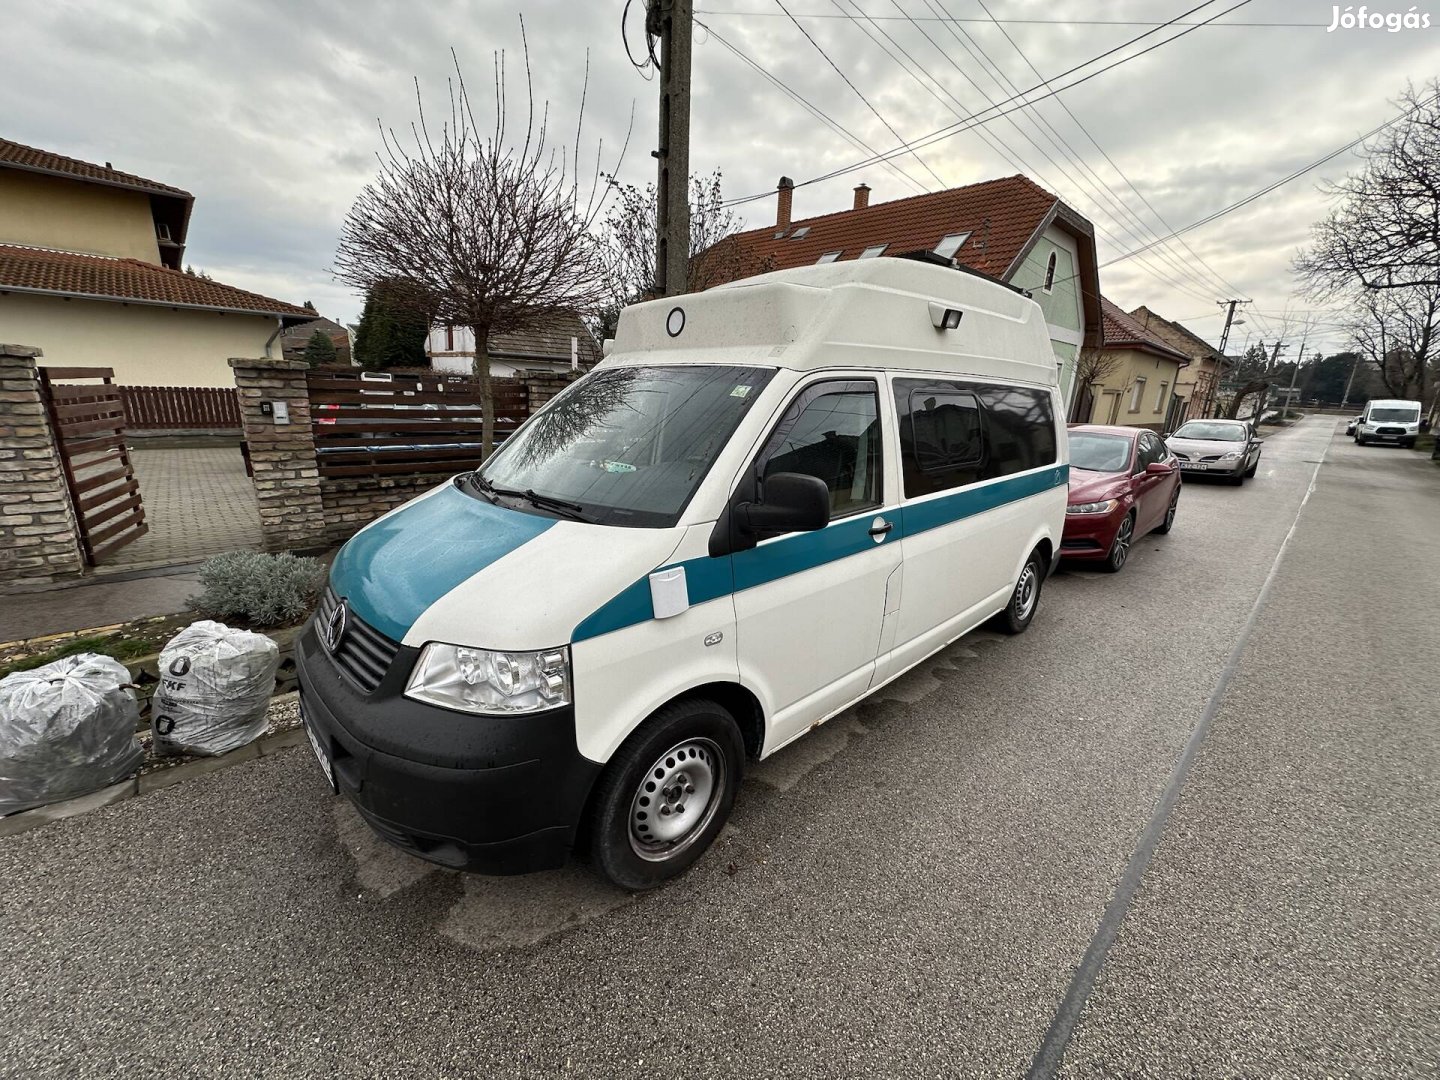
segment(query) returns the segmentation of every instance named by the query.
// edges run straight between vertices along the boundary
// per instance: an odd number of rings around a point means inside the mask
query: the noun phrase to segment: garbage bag
[[[277,644],[265,635],[232,628],[215,621],[201,620],[180,631],[161,651],[159,662],[160,683],[152,700],[151,724],[155,751],[159,756],[186,753],[210,756],[222,754],[246,745],[266,730],[266,711],[273,690],[279,660]]]
[[[139,768],[143,755],[135,732],[139,724],[138,708],[126,667],[111,657],[95,654],[79,654],[27,671],[13,673],[0,680],[0,816],[84,795],[125,779]]]

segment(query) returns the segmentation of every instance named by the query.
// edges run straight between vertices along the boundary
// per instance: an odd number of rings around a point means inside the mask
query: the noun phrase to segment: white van
[[[554,867],[579,848],[617,885],[648,888],[693,864],[727,820],[745,762],[772,754],[988,619],[1014,634],[1029,625],[1060,542],[1066,505],[1068,452],[1056,367],[1041,307],[1012,288],[957,270],[905,259],[880,258],[784,271],[625,310],[607,359],[538,412],[476,472],[458,476],[364,528],[336,556],[325,598],[298,645],[302,714],[325,773],[382,836],[414,854],[454,867],[502,874]]]
[[[1421,405],[1420,401],[1397,399],[1374,399],[1366,404],[1354,432],[1354,438],[1357,445],[1364,445],[1368,442],[1395,442],[1404,447],[1413,447],[1419,432]]]

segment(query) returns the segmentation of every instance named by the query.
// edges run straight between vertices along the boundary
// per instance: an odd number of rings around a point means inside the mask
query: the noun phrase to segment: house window
[[[934,247],[934,253],[946,258],[953,258],[956,252],[965,242],[972,233],[964,232],[955,234],[948,234]]]
[[[1169,383],[1162,382],[1159,387],[1155,405],[1155,410],[1157,413],[1162,411],[1166,398]]]
[[[448,324],[445,329],[445,350],[448,352],[453,352],[455,347],[454,342],[454,327]]]
[[[816,262],[820,264],[835,262],[841,254],[840,250],[823,253]]]
[[[1053,251],[1049,254],[1043,288],[1043,291],[1047,293],[1051,292],[1054,284],[1057,259],[1057,253]]]
[[[1147,380],[1142,377],[1137,377],[1132,395],[1129,412],[1136,413],[1140,411]]]
[[[881,244],[868,247],[860,254],[859,258],[863,259],[876,257],[883,253],[889,244]]]

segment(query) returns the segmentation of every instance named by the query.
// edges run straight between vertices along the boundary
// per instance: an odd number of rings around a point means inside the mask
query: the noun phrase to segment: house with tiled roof
[[[1142,305],[1130,312],[1130,316],[1148,332],[1158,337],[1190,358],[1190,364],[1181,371],[1174,391],[1184,404],[1172,422],[1177,426],[1186,419],[1212,415],[1218,396],[1224,368],[1234,363],[1222,356],[1216,348],[1181,324],[1166,319]]]
[[[314,311],[181,270],[194,196],[185,190],[122,171],[0,138],[0,335],[6,343],[41,347],[45,364],[73,367],[110,367],[122,385],[234,386],[229,357],[281,356],[276,339],[285,326],[316,318]]]
[[[857,185],[850,209],[794,220],[795,184],[785,176],[778,184],[776,224],[727,237],[711,251],[724,250],[728,258],[717,262],[736,266],[759,265],[775,270],[833,261],[929,252],[1029,292],[1045,312],[1065,399],[1072,401],[1076,360],[1082,347],[1098,347],[1101,340],[1101,313],[1093,226],[1083,215],[1028,178],[1018,175],[871,205],[868,185]]]
[[[1082,363],[1082,372],[1093,376],[1081,390],[1071,421],[1126,425],[1160,431],[1172,431],[1181,402],[1175,391],[1181,372],[1192,362],[1189,357],[1102,295],[1103,339],[1095,360]]]
[[[574,311],[557,311],[534,319],[526,326],[513,331],[492,333],[488,343],[491,376],[499,378],[538,373],[562,373],[574,370],[587,371],[601,360],[599,348],[584,321]],[[467,327],[439,325],[432,328],[427,341],[427,353],[435,370],[468,374],[472,371],[475,353],[473,332]]]

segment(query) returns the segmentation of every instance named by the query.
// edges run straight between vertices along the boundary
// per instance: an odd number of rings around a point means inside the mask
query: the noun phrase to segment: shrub
[[[325,566],[319,559],[299,557],[286,553],[274,555],[247,551],[237,551],[211,557],[201,564],[198,574],[203,591],[187,600],[188,606],[202,616],[254,628],[285,626],[301,621],[312,608],[324,582]]]

